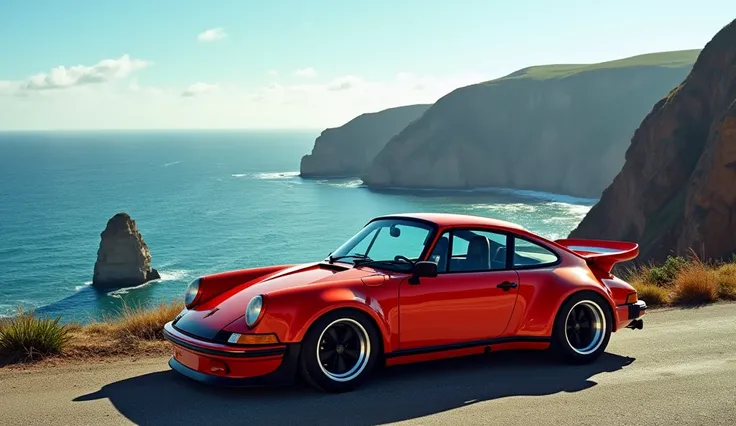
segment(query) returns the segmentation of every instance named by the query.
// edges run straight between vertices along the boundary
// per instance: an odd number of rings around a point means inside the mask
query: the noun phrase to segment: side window
[[[452,232],[451,245],[451,254],[447,271],[450,272],[459,272],[482,271],[502,270],[506,269],[506,259],[507,235],[490,231],[476,230],[455,230]]]
[[[558,261],[558,257],[554,252],[528,240],[519,238],[515,238],[514,243],[514,259],[513,263],[514,267],[540,267],[553,264]]]
[[[439,273],[447,272],[447,263],[448,255],[449,243],[451,236],[450,232],[445,232],[438,240],[429,256],[428,260],[437,264],[437,269]]]

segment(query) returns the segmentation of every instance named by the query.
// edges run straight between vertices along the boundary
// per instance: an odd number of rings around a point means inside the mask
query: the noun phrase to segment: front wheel
[[[302,344],[300,360],[300,371],[303,378],[311,385],[321,390],[331,392],[342,392],[352,390],[368,378],[375,366],[381,346],[378,331],[363,313],[351,311],[336,311],[327,314],[317,320],[307,333]]]
[[[565,361],[578,364],[588,363],[597,359],[605,350],[610,339],[612,328],[612,316],[607,303],[600,295],[589,293],[580,293],[567,300],[561,307],[555,320],[551,346],[555,353]]]

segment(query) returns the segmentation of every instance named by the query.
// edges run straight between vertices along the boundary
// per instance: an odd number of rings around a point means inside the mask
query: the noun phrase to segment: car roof
[[[525,228],[518,224],[498,219],[486,217],[464,214],[442,213],[403,213],[401,214],[393,214],[378,217],[374,219],[389,218],[400,218],[417,219],[432,222],[441,227],[456,226],[486,226],[526,231],[529,232]]]

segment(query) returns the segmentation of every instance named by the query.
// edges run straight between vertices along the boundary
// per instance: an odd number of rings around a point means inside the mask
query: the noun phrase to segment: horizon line
[[[109,129],[102,128],[102,129],[85,128],[75,129],[0,129],[0,134],[5,133],[61,133],[65,132],[70,133],[74,132],[78,133],[85,132],[181,132],[192,131],[196,132],[207,131],[241,131],[264,132],[303,132],[322,131],[326,129],[322,127],[316,128],[262,128],[258,127],[248,128],[204,128],[141,128],[117,129],[113,128]]]

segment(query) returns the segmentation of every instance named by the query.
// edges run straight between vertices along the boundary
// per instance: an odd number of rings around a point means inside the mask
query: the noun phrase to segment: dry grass
[[[720,300],[736,300],[736,257],[729,262],[704,262],[694,253],[687,257],[669,257],[666,262],[661,265],[648,265],[626,273],[624,278],[634,286],[639,293],[639,298],[646,301],[649,306],[674,306],[697,305],[716,302]]]
[[[94,334],[111,334],[123,341],[146,340],[164,340],[162,332],[164,324],[172,320],[183,308],[183,305],[176,303],[172,304],[162,303],[157,306],[152,308],[123,306],[120,314],[115,318],[108,318],[103,322],[90,324],[86,327],[88,332]]]
[[[638,297],[646,302],[648,306],[656,307],[668,305],[671,299],[670,293],[672,292],[668,289],[658,285],[649,283],[642,281],[634,281],[630,282],[638,293]]]
[[[706,265],[696,261],[690,264],[682,270],[675,278],[673,283],[674,287],[672,302],[677,305],[694,305],[714,302],[718,300],[718,285],[714,271]]]
[[[3,351],[0,355],[0,365],[34,362],[42,359],[53,363],[77,359],[92,360],[116,358],[136,358],[144,356],[163,355],[168,353],[170,347],[163,337],[162,330],[165,323],[173,319],[184,307],[179,303],[163,303],[153,307],[137,307],[123,306],[119,313],[104,320],[83,325],[74,323],[63,325],[58,325],[58,320],[36,318],[33,314],[21,313],[12,319],[0,319],[0,349],[7,346],[12,349]],[[49,341],[48,335],[52,336],[63,335],[52,342],[58,341],[58,345],[52,350],[41,351],[35,350],[31,352],[33,356],[29,356],[23,348],[40,346],[37,342],[42,337]],[[12,347],[6,343],[8,331],[13,329],[27,330],[22,333],[15,331]],[[20,323],[23,327],[11,326]]]
[[[718,298],[725,300],[736,300],[736,263],[730,263],[721,266],[716,269],[715,272],[718,289]]]

